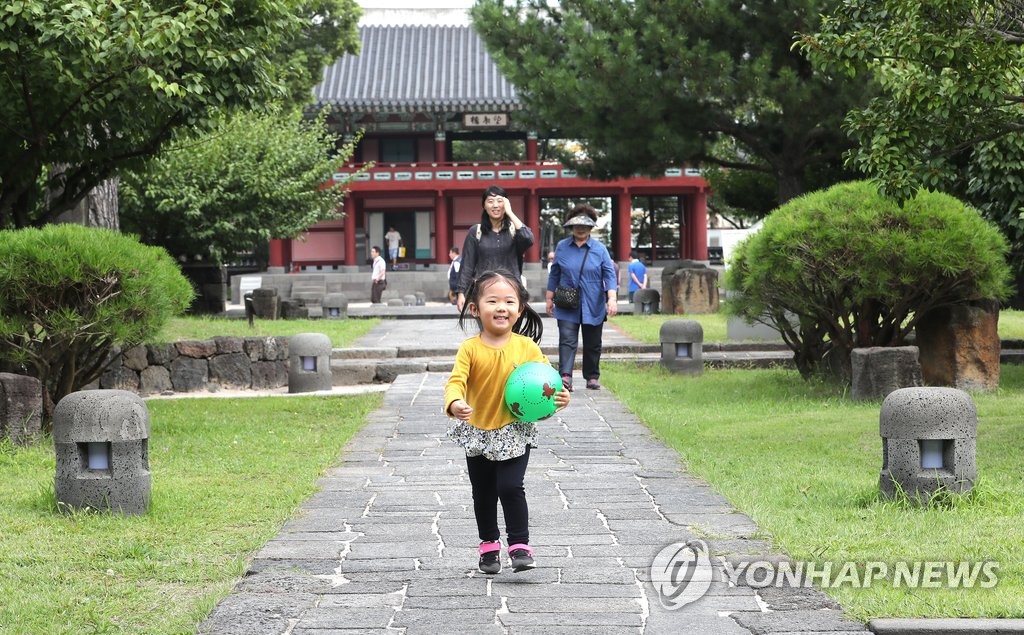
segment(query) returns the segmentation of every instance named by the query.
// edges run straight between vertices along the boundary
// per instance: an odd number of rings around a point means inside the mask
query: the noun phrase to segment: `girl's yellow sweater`
[[[530,338],[513,333],[510,340],[503,347],[497,348],[485,344],[479,335],[465,340],[458,350],[452,372],[445,386],[445,413],[450,415],[449,408],[453,401],[463,399],[474,409],[468,422],[475,427],[485,430],[494,430],[502,427],[516,419],[504,403],[504,390],[507,379],[518,365],[529,362],[550,363],[538,345]]]

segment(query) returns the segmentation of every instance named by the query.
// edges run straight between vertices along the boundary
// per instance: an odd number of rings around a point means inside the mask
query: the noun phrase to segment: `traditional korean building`
[[[447,263],[449,247],[462,245],[467,230],[480,219],[482,192],[493,183],[507,190],[514,210],[538,237],[538,244],[525,255],[527,265],[541,261],[542,212],[548,199],[606,197],[610,202],[610,215],[601,221],[602,235],[616,260],[627,261],[632,246],[643,245],[659,258],[707,260],[707,184],[695,170],[679,166],[658,178],[638,177],[606,181],[586,180],[559,163],[538,160],[538,132],[520,128],[512,116],[523,108],[514,87],[501,74],[471,26],[431,25],[389,26],[360,26],[361,54],[342,57],[324,71],[323,81],[315,88],[310,112],[327,109],[329,125],[349,142],[361,134],[352,162],[337,167],[336,182],[354,175],[340,220],[315,225],[301,240],[272,240],[269,265],[292,271],[332,271],[368,263],[370,246],[385,246],[384,235],[392,225],[401,233],[407,256],[400,262],[412,268]],[[452,162],[453,140],[499,140],[516,139],[525,143],[525,159],[512,162]],[[667,225],[677,228],[678,235],[664,245],[651,244],[655,232],[635,238],[631,232],[631,213],[634,207],[644,207],[654,198],[673,200]],[[559,226],[557,217],[550,219],[548,232]]]

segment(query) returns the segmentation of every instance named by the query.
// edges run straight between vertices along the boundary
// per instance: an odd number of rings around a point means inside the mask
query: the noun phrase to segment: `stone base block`
[[[947,386],[970,391],[985,391],[998,389],[1000,366],[1000,339],[998,333],[998,304],[994,302],[979,302],[973,305],[945,307],[931,311],[923,315],[916,328],[916,343],[920,349],[920,360],[924,383],[935,386]]]
[[[349,360],[332,360],[330,365],[332,374],[332,381],[334,386],[342,386],[374,383],[377,370],[377,362],[370,360]]]
[[[25,375],[6,373],[0,373],[0,438],[8,438],[17,444],[25,444],[38,439],[41,434],[42,393],[42,384],[38,379]]]
[[[922,376],[918,356],[918,349],[915,345],[901,347],[880,347],[854,348],[851,354],[852,382],[851,397],[856,400],[882,399],[895,390],[902,388],[922,386]]]

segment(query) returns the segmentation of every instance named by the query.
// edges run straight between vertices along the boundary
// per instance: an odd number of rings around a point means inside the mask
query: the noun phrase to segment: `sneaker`
[[[480,557],[478,567],[481,572],[487,574],[496,574],[500,572],[501,568],[500,554],[501,544],[500,540],[490,542],[481,542],[479,549]]]
[[[563,385],[569,392],[573,392],[572,381],[572,377],[569,375],[562,375],[561,378]]]
[[[536,564],[532,554],[532,550],[527,544],[517,544],[509,546],[509,552],[510,562],[513,572],[519,572],[535,568]]]
[[[597,378],[589,378],[586,383],[586,388],[592,390],[600,390],[600,385]]]

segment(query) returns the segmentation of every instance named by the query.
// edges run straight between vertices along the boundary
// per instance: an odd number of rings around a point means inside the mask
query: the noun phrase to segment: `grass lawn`
[[[653,315],[619,315],[610,319],[610,323],[641,342],[655,344],[660,343],[659,330],[664,321],[674,319],[689,319],[698,321],[702,325],[705,342],[728,342],[726,326],[727,318],[723,312],[712,314],[674,315],[659,314]],[[1002,339],[1024,339],[1024,311],[1010,310],[1001,310],[999,318],[999,334]]]
[[[318,475],[339,460],[340,450],[382,400],[379,393],[361,396],[224,399],[151,400],[150,464],[153,481],[152,511],[137,518],[84,512],[66,517],[55,512],[53,439],[27,449],[0,442],[0,508],[5,511],[0,534],[0,632],[27,633],[191,633],[244,572],[248,558],[279,531],[281,524],[315,491]],[[762,527],[776,545],[799,561],[999,561],[999,584],[993,589],[906,589],[882,585],[828,590],[855,617],[1024,616],[1024,419],[1024,367],[1004,366],[998,393],[974,395],[979,411],[978,460],[979,480],[974,494],[926,509],[881,500],[877,494],[882,445],[878,434],[878,403],[854,403],[834,387],[806,382],[789,370],[708,370],[700,377],[673,375],[657,366],[603,365],[602,381],[683,458],[691,472],[707,480]],[[336,347],[346,345],[373,327],[377,320],[257,322],[258,336],[326,331]],[[165,329],[158,341],[252,334],[245,321],[186,318]],[[619,316],[613,322],[623,330],[646,329],[656,343],[661,322],[674,316]],[[1002,312],[999,333],[1005,338],[1024,338],[1024,313]],[[724,317],[699,315],[707,341],[724,341]]]
[[[251,329],[245,319],[190,316],[171,319],[157,336],[153,338],[153,342],[172,342],[182,340],[204,340],[219,336],[252,337],[283,336],[292,336],[299,333],[323,333],[329,337],[334,347],[341,347],[349,345],[381,322],[378,318],[338,320],[334,319],[308,320],[256,320]]]
[[[278,532],[283,522],[316,490],[316,479],[330,466],[338,463],[342,447],[364,423],[366,415],[381,404],[381,393],[355,396],[271,398],[150,400],[149,456],[152,479],[152,507],[148,515],[124,517],[101,513],[78,513],[67,517],[56,512],[53,490],[55,463],[52,438],[30,448],[16,448],[6,441],[0,444],[0,509],[4,510],[0,533],[0,633],[192,633],[243,573],[251,556]]]
[[[998,585],[990,589],[895,588],[877,582],[868,588],[845,587],[828,590],[852,616],[865,620],[875,617],[1024,617],[1024,418],[1024,366],[1003,366],[999,392],[974,395],[979,417],[977,460],[979,479],[973,495],[958,497],[941,507],[925,508],[880,500],[878,483],[881,461],[878,402],[853,402],[837,388],[803,381],[795,370],[708,370],[700,377],[674,375],[657,366],[604,364],[601,378],[660,438],[678,451],[691,472],[705,479],[762,527],[779,547],[799,562],[822,562],[975,561],[990,559],[1000,562]]]

